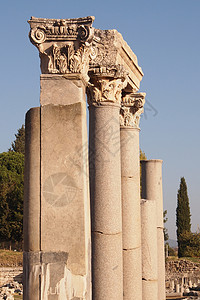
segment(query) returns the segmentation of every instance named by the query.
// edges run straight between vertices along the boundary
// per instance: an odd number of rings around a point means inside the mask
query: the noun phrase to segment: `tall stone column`
[[[140,200],[140,171],[139,148],[139,125],[140,115],[143,111],[145,93],[131,93],[122,98],[120,114],[120,122],[121,158],[121,169],[122,191],[122,225],[123,247],[123,288],[124,294],[123,299],[126,300],[132,299],[133,300],[142,300],[142,271],[141,248],[141,223]]]
[[[165,286],[165,267],[164,244],[163,221],[163,203],[162,180],[162,160],[145,160],[141,162],[142,172],[142,199],[152,199],[156,201],[157,213],[156,219],[157,221],[157,249],[158,255],[157,253],[158,275],[158,300],[162,300],[166,299]]]
[[[24,255],[24,300],[61,300],[76,299],[91,300],[91,240],[89,186],[88,157],[87,149],[86,106],[85,90],[89,78],[87,74],[89,66],[90,43],[93,37],[93,31],[91,26],[93,21],[93,17],[60,20],[31,18],[29,22],[31,27],[30,36],[31,42],[38,48],[41,60],[41,68],[42,74],[40,80],[41,88],[40,101],[41,107],[29,110],[26,120],[26,150],[25,193],[24,206],[25,210],[24,219],[25,248]]]
[[[26,115],[25,128],[26,128],[25,135],[25,160],[24,183],[24,225],[23,223],[24,231],[24,254],[24,259],[23,263],[24,269],[24,282],[23,291],[24,299],[39,299],[40,271],[40,267],[34,265],[34,258],[39,256],[38,254],[40,250],[40,108],[33,108],[28,111]],[[27,253],[34,253],[34,255],[30,255]]]
[[[141,222],[142,244],[142,300],[158,300],[158,278],[157,257],[157,245],[156,241],[157,239],[156,216],[156,200],[151,200],[141,199]]]
[[[91,75],[91,84],[88,89],[88,98],[90,118],[90,122],[89,126],[90,134],[89,146],[90,150],[90,189],[91,205],[92,227],[92,283],[93,299],[98,300],[123,300],[123,273],[122,250],[122,220],[121,197],[121,175],[120,152],[120,135],[119,114],[121,98],[121,92],[124,80],[123,76],[117,77],[111,72],[105,68]]]

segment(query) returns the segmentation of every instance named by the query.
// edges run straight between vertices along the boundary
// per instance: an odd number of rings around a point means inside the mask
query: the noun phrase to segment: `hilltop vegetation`
[[[24,163],[25,141],[25,129],[23,125],[18,131],[18,132],[15,136],[16,138],[11,147],[7,152],[0,153],[0,242],[12,241],[13,242],[21,242],[23,238],[23,201],[24,179]]]

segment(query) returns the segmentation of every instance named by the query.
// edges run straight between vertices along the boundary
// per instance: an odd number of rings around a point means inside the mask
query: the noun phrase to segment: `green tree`
[[[147,160],[147,158],[144,152],[140,149],[140,161],[143,160]],[[140,166],[140,195],[142,191],[142,184],[141,169],[141,163]]]
[[[200,257],[200,233],[196,233],[188,232],[189,231],[182,233],[180,236],[182,247],[184,251],[183,254],[184,257]]]
[[[182,241],[182,239],[181,235],[191,231],[191,217],[190,210],[189,201],[186,182],[184,177],[182,177],[180,182],[180,186],[178,191],[177,198],[176,218],[177,233],[178,251],[178,257],[183,257],[184,255],[185,245]]]
[[[167,228],[164,226],[163,231],[164,233],[164,240],[165,242],[168,241],[169,237]],[[164,225],[166,225],[165,224],[168,220],[169,219],[165,216],[167,215],[167,210],[164,210],[163,215],[163,221]]]
[[[0,153],[0,241],[22,241],[23,221],[23,200],[24,178],[23,174],[24,172],[24,154],[12,151]]]
[[[15,140],[16,141],[12,142],[11,148],[8,150],[11,151],[18,152],[24,154],[25,154],[25,127],[23,124],[22,127],[19,129],[18,130],[17,134],[15,134]]]

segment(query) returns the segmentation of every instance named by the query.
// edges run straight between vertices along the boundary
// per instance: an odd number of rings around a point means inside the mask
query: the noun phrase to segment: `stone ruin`
[[[115,30],[101,30],[91,27],[95,17],[72,19],[46,19],[33,17],[29,20],[30,28],[30,40],[38,48],[41,64],[40,91],[40,107],[32,108],[26,114],[25,194],[24,203],[24,300],[131,300],[165,300],[165,274],[163,228],[162,179],[162,160],[142,160],[142,201],[140,194],[139,123],[145,100],[145,93],[138,92],[143,75],[136,56],[124,40],[121,34]],[[87,138],[86,102],[89,107],[89,144]]]

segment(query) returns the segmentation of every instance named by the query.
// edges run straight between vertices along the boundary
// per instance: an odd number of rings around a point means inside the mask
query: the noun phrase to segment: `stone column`
[[[88,79],[90,44],[92,37],[92,16],[87,18],[59,20],[51,19],[42,19],[32,18],[29,22],[31,27],[30,36],[31,41],[38,49],[40,54],[42,75],[40,80],[41,88],[40,100],[41,108],[32,109],[27,115],[26,128],[26,154],[25,209],[24,229],[25,237],[24,266],[24,285],[25,289],[24,300],[57,300],[78,299],[91,300],[91,241],[89,187],[87,127],[86,129],[86,104],[85,91]]]
[[[157,243],[155,242],[157,238],[156,217],[156,200],[151,200],[141,199],[141,233],[142,239],[141,237],[142,243],[142,300],[158,300],[158,279],[157,256]]]
[[[123,300],[122,239],[122,220],[121,197],[121,175],[120,152],[120,135],[119,114],[121,98],[121,91],[123,87],[123,76],[119,77],[115,77],[108,69],[104,68],[91,75],[91,84],[88,89],[88,98],[90,118],[90,122],[89,126],[90,134],[89,146],[90,150],[90,189],[91,205],[92,227],[92,283],[93,299],[98,300]]]
[[[122,100],[120,114],[120,122],[121,158],[121,169],[122,191],[122,225],[123,247],[123,299],[126,300],[132,299],[133,300],[142,300],[142,271],[141,248],[141,223],[140,200],[140,171],[139,148],[139,123],[140,115],[143,111],[145,93],[133,93],[125,96]]]
[[[180,293],[180,286],[178,282],[177,282],[175,290],[176,293]]]
[[[142,170],[142,198],[147,199],[152,199],[156,201],[157,213],[157,245],[158,257],[157,255],[158,263],[158,300],[162,300],[166,299],[165,286],[165,266],[164,245],[163,222],[163,204],[162,181],[162,160],[145,160],[141,162]]]
[[[171,280],[171,290],[174,291],[174,280]]]
[[[24,218],[23,222],[24,234],[24,258],[23,265],[24,267],[23,282],[25,282],[23,290],[24,299],[39,299],[39,280],[40,270],[39,266],[35,266],[34,261],[34,257],[38,257],[38,254],[40,250],[41,239],[40,232],[40,108],[33,108],[28,111],[26,115],[25,128],[26,128],[25,135],[25,160],[24,183]],[[36,276],[32,276],[33,273]]]

